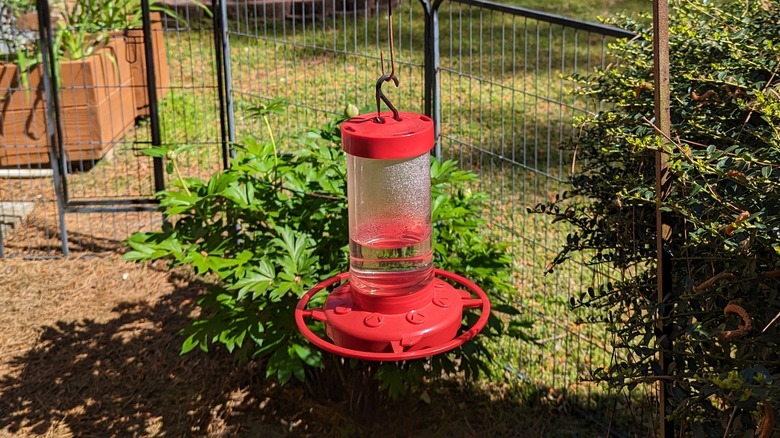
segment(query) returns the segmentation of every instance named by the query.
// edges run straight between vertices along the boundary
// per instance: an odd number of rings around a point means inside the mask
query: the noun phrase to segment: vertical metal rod
[[[392,0],[388,0],[388,33],[389,47],[390,57],[391,71],[390,76],[394,77],[395,73],[394,50],[393,25],[392,4]],[[382,75],[386,74],[385,73],[384,66],[384,62],[382,53],[380,50],[380,57],[382,64]]]
[[[57,207],[60,232],[60,238],[63,255],[67,257],[69,253],[67,229],[65,219],[65,205],[67,201],[67,188],[64,173],[64,162],[61,163],[63,140],[61,121],[59,117],[59,92],[57,84],[57,70],[55,64],[57,60],[52,43],[54,41],[48,0],[37,0],[36,5],[38,14],[39,40],[41,54],[44,91],[47,109],[47,119],[46,119],[50,161]]]
[[[228,151],[231,158],[235,157],[235,152],[232,145],[236,142],[234,108],[232,92],[231,48],[229,39],[227,19],[227,2],[223,0],[219,4],[221,4],[220,24],[223,61],[224,92],[226,108],[228,141]]]
[[[222,151],[222,161],[223,169],[229,168],[232,148],[230,144],[226,116],[225,87],[222,63],[224,58],[222,54],[223,45],[221,41],[223,35],[221,31],[222,21],[220,17],[222,13],[221,0],[212,0],[211,7],[213,16],[214,38],[215,64],[217,82],[218,104],[220,123],[220,139]]]
[[[672,359],[672,342],[671,335],[672,327],[669,318],[672,306],[668,303],[671,292],[671,258],[666,248],[671,238],[671,228],[663,216],[661,207],[670,190],[670,180],[668,155],[662,148],[655,152],[656,188],[656,233],[657,255],[657,295],[659,311],[658,335],[659,361],[663,374],[667,373]],[[667,138],[671,138],[670,87],[669,31],[668,0],[653,0],[653,30],[655,122],[657,129]],[[672,383],[661,379],[659,384],[660,438],[670,438],[674,437],[674,423],[669,416],[671,407],[669,390]]]
[[[153,47],[153,38],[151,24],[149,0],[141,0],[142,24],[143,40],[145,55],[145,59],[147,91],[149,106],[149,112],[151,136],[151,145],[154,147],[162,145],[158,102],[157,95],[156,76]],[[162,158],[156,157],[153,159],[154,181],[155,191],[159,192],[165,189],[165,179]]]
[[[227,22],[227,4],[225,0],[212,0],[212,6],[216,68],[219,108],[220,127],[223,169],[228,169],[230,165],[230,159],[235,157],[235,150],[233,146],[235,139],[235,131],[232,92],[232,78],[230,66],[230,49]],[[233,223],[233,228],[236,234],[241,235],[241,226],[232,216],[227,219]],[[239,244],[242,239],[238,238]]]
[[[441,128],[441,109],[440,76],[439,18],[438,13],[442,0],[435,0],[431,3],[427,0],[420,0],[423,6],[425,16],[424,39],[425,44],[424,63],[424,113],[434,121],[434,134],[436,141],[433,152],[434,157],[441,159],[442,155],[440,138]]]
[[[227,169],[230,164],[230,159],[236,155],[233,145],[236,139],[235,128],[234,107],[232,93],[232,74],[230,58],[230,46],[227,19],[227,2],[218,0],[213,0],[212,4],[215,46],[216,64],[220,119],[223,168]]]

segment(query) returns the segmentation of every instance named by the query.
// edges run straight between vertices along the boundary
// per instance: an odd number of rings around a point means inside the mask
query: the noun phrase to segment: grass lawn
[[[512,0],[507,3],[535,10],[543,11],[567,17],[577,18],[586,21],[596,22],[599,18],[613,16],[619,13],[630,14],[642,12],[652,12],[652,0],[578,0],[574,1],[562,0]]]

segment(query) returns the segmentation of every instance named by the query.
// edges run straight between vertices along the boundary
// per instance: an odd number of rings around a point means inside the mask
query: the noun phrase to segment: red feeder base
[[[436,278],[426,289],[410,295],[397,297],[385,297],[367,296],[354,292],[348,282],[337,286],[327,298],[323,309],[306,309],[309,300],[317,293],[348,278],[348,273],[343,273],[322,282],[304,295],[296,308],[295,318],[300,331],[317,346],[327,351],[344,356],[367,360],[396,361],[427,357],[454,349],[474,337],[486,325],[490,312],[490,305],[486,294],[476,284],[456,274],[436,269],[436,275],[459,284],[468,290],[457,289],[440,278]],[[475,325],[458,335],[463,317],[463,309],[481,308],[481,314]],[[305,316],[325,323],[326,333],[332,342],[319,337],[312,332],[305,323]]]

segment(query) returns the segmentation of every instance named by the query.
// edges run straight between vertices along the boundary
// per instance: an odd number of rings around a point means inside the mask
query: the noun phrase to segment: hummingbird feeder
[[[350,270],[319,283],[302,297],[295,310],[296,324],[304,336],[321,349],[343,356],[367,360],[396,361],[427,357],[454,349],[473,338],[486,324],[490,313],[489,299],[480,287],[460,275],[437,269],[433,265],[430,162],[429,154],[435,143],[433,120],[423,115],[398,111],[381,91],[382,83],[392,81],[398,86],[393,67],[390,74],[382,74],[376,85],[377,113],[360,115],[344,122],[341,128],[342,146],[347,155],[347,180],[350,262]],[[480,309],[480,316],[471,328],[461,328],[465,309]],[[332,288],[321,308],[308,308],[309,301],[318,293]],[[327,339],[316,335],[307,324],[307,318],[323,322]],[[379,112],[380,99],[390,108],[390,112]],[[393,63],[391,30],[390,43],[391,67]]]

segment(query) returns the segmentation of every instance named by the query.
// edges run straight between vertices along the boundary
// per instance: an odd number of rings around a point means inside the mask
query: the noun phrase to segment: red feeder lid
[[[404,112],[399,113],[400,121],[394,119],[391,111],[379,113],[383,123],[376,122],[376,113],[359,115],[344,122],[341,128],[343,150],[348,154],[364,158],[379,159],[399,159],[416,157],[431,150],[435,144],[434,127],[432,119],[424,115]]]

